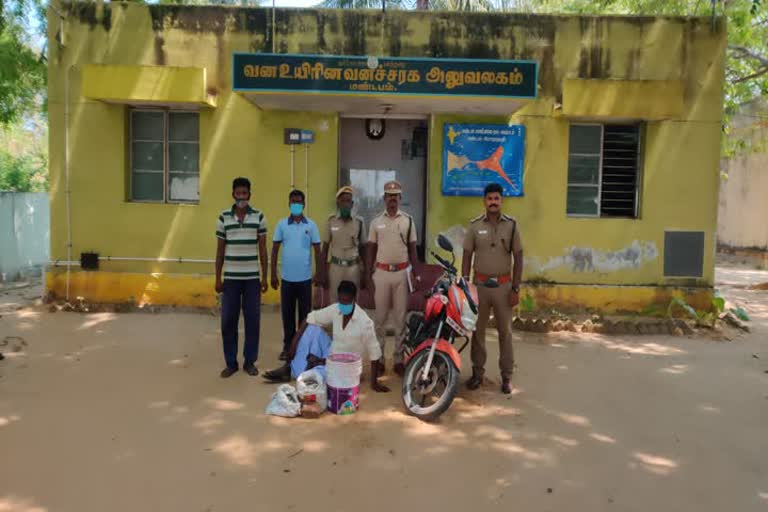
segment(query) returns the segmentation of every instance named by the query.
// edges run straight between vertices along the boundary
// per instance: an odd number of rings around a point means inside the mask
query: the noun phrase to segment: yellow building
[[[216,214],[231,203],[231,179],[242,174],[254,183],[252,203],[266,214],[270,227],[287,214],[287,194],[292,185],[308,192],[308,214],[323,228],[339,184],[355,184],[361,213],[368,216],[377,209],[381,183],[395,176],[405,185],[404,208],[415,216],[419,239],[431,247],[439,231],[460,243],[467,220],[483,211],[476,181],[502,181],[509,193],[503,209],[518,219],[525,247],[524,293],[539,307],[587,307],[617,312],[667,304],[673,294],[684,295],[699,308],[709,307],[713,285],[726,27],[720,19],[697,18],[537,16],[514,14],[205,7],[114,3],[70,4],[49,10],[49,87],[52,265],[46,280],[54,294],[98,301],[196,305],[214,305],[213,268]],[[284,144],[288,127],[311,132],[311,144]],[[270,292],[264,300],[275,303],[278,294]]]

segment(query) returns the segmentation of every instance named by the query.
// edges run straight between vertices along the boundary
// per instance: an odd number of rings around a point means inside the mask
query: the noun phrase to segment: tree
[[[11,2],[0,0],[0,126],[6,126],[22,118],[25,114],[37,111],[44,106],[44,96],[46,84],[46,63],[43,47],[38,52],[33,47],[35,35],[45,31],[43,0],[15,0]],[[39,29],[34,28],[35,23]]]
[[[437,10],[459,11],[470,12],[483,12],[499,10],[499,7],[491,0],[429,0],[430,9]]]
[[[163,4],[173,4],[196,5],[226,5],[246,7],[257,7],[262,4],[261,0],[160,0],[156,3]]]
[[[22,120],[0,128],[0,191],[15,191],[20,192],[43,191],[48,189],[48,131],[47,120],[42,113],[24,115]]]
[[[0,191],[23,192],[35,192],[47,190],[47,160],[38,160],[28,156],[16,157],[8,153],[0,151]]]
[[[388,10],[412,9],[415,5],[411,0],[328,0],[324,0],[316,6],[322,8],[334,9],[338,8],[361,9],[382,9],[383,7]]]

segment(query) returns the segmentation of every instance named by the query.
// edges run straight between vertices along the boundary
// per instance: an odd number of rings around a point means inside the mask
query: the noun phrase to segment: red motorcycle
[[[443,273],[428,293],[424,313],[412,313],[408,318],[403,334],[406,367],[402,387],[403,404],[410,413],[425,421],[433,421],[449,408],[457,392],[461,366],[460,354],[466,347],[475,329],[478,316],[477,288],[458,275],[451,242],[441,234],[438,238],[439,247],[451,253],[453,259],[450,263],[430,250],[443,269]],[[457,350],[454,346],[455,339],[464,338],[464,344]]]

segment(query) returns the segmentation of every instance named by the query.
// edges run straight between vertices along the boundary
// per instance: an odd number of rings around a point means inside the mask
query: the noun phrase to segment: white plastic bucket
[[[326,377],[327,385],[337,388],[352,388],[359,385],[362,371],[362,360],[360,355],[355,353],[342,352],[331,354],[326,360]]]
[[[359,354],[351,353],[337,353],[329,356],[326,360],[326,370],[328,397],[328,411],[335,414],[352,414],[359,408],[359,386],[362,369],[362,361]]]

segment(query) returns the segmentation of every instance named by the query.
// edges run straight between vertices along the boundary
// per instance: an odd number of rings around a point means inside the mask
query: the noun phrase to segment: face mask
[[[352,313],[354,309],[354,304],[346,304],[338,303],[338,308],[340,313],[345,316],[352,314]]]
[[[291,215],[295,216],[299,216],[303,213],[304,205],[300,203],[291,203],[289,207]]]
[[[340,207],[339,212],[341,217],[347,218],[351,217],[351,208],[345,207]]]
[[[243,209],[247,207],[249,203],[250,202],[246,199],[239,199],[237,200],[236,201],[236,206],[241,209]]]

